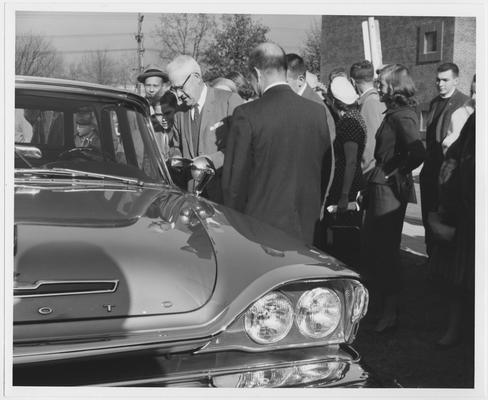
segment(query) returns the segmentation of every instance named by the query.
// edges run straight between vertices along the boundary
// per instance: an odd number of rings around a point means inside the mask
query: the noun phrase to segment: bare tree
[[[322,30],[320,21],[314,21],[309,29],[304,47],[302,48],[302,52],[304,60],[307,66],[308,71],[317,75],[320,76],[321,46],[321,36]]]
[[[107,85],[114,85],[117,80],[117,76],[116,63],[113,58],[109,55],[108,50],[97,50],[83,56],[81,60],[76,64],[71,64],[69,72],[72,76],[72,79],[83,80],[89,82]]]
[[[137,61],[134,55],[127,54],[123,54],[117,57],[111,56],[108,50],[97,50],[84,56],[77,62],[71,63],[68,67],[65,77],[69,79],[78,80],[125,88],[129,89],[133,89],[134,84],[137,73]]]
[[[61,77],[63,73],[63,59],[51,42],[42,35],[38,35],[31,33],[21,35],[16,35],[15,73],[21,75],[41,76],[50,77]]]
[[[166,60],[174,57],[179,54],[184,54],[189,55],[199,61],[205,49],[209,38],[212,37],[216,25],[215,16],[208,14],[184,14],[164,14],[160,16],[159,25],[154,32],[153,36],[158,39],[162,47],[160,54],[161,59]]]

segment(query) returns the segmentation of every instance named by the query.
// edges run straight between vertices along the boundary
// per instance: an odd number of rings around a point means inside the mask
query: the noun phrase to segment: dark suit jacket
[[[302,95],[303,98],[308,99],[322,105],[326,111],[327,122],[332,143],[334,140],[336,135],[335,132],[336,131],[335,127],[335,123],[332,115],[329,109],[325,103],[315,91],[306,83],[305,89]]]
[[[201,119],[199,133],[198,151],[195,154],[191,132],[191,118],[190,109],[175,114],[174,129],[179,140],[179,144],[183,157],[191,159],[200,155],[205,155],[211,159],[217,169],[222,168],[224,156],[223,151],[225,143],[225,137],[230,126],[230,118],[236,106],[242,104],[243,100],[237,94],[223,90],[207,87],[207,96],[201,114]]]
[[[261,98],[237,107],[234,113],[231,129],[228,136],[222,180],[224,196],[224,204],[259,219],[309,243],[312,242],[315,226],[319,218],[321,203],[321,181],[324,165],[324,154],[331,146],[325,113],[323,107],[299,96],[286,84],[280,84],[267,90]]]
[[[438,203],[437,182],[441,165],[443,161],[442,142],[446,136],[453,112],[465,104],[469,97],[456,89],[453,94],[449,99],[444,109],[438,118],[435,130],[430,126],[441,98],[438,96],[433,99],[430,104],[429,111],[426,123],[427,128],[426,145],[426,156],[420,176],[420,181],[422,200],[422,206],[424,217],[428,211],[433,211],[437,210]]]
[[[195,153],[193,144],[191,128],[192,123],[190,109],[176,113],[173,131],[173,135],[177,140],[177,146],[183,157],[191,159],[201,155],[204,155],[211,159],[216,169],[216,176],[211,180],[203,194],[207,198],[218,203],[222,203],[221,180],[221,176],[224,159],[224,150],[226,137],[230,126],[230,120],[233,112],[236,106],[240,105],[243,101],[241,97],[234,93],[218,89],[207,87],[207,95],[202,109],[197,152]]]

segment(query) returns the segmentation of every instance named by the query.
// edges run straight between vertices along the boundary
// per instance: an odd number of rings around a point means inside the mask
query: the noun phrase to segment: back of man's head
[[[285,74],[286,72],[287,66],[285,53],[281,47],[274,43],[268,42],[263,42],[251,51],[249,58],[249,68],[251,71],[255,68],[264,73],[268,73],[279,72]]]
[[[438,66],[437,71],[437,73],[449,71],[452,71],[454,77],[458,77],[459,73],[459,69],[457,65],[454,63],[453,63],[447,62],[449,63],[444,63]]]
[[[295,79],[299,76],[301,75],[305,77],[306,71],[305,63],[302,57],[294,53],[288,53],[290,54],[286,54],[287,72],[292,77]]]
[[[374,78],[374,67],[372,63],[367,60],[362,61],[354,63],[350,69],[350,77],[359,83],[368,82],[373,82]]]

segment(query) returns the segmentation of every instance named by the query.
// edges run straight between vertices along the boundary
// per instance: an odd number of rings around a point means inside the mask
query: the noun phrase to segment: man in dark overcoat
[[[321,205],[321,183],[324,170],[324,155],[331,145],[324,108],[319,104],[303,98],[295,93],[286,82],[286,60],[284,51],[277,45],[272,43],[261,43],[250,53],[249,63],[252,84],[260,98],[235,108],[226,148],[222,180],[224,196],[224,204],[268,223],[308,243],[312,243],[316,224],[319,218]]]
[[[442,148],[442,143],[447,134],[453,112],[465,104],[469,97],[457,89],[459,70],[457,65],[453,63],[444,63],[437,68],[436,85],[439,94],[431,101],[426,123],[426,155],[423,167],[420,174],[421,206],[422,218],[425,230],[425,238],[427,254],[430,256],[432,241],[432,234],[428,221],[429,213],[436,212],[439,204],[438,197],[438,181],[440,169],[444,158]]]

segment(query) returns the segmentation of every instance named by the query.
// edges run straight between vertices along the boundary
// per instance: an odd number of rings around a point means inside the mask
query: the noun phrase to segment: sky
[[[106,50],[115,55],[130,52],[136,53],[137,43],[134,36],[137,30],[137,13],[131,12],[61,12],[17,11],[16,16],[16,34],[24,34],[28,33],[41,34],[47,37],[68,62],[78,59],[88,51],[99,50]],[[254,15],[255,20],[270,28],[267,38],[280,44],[286,52],[292,52],[299,53],[305,42],[307,34],[314,22],[320,24],[320,15]],[[144,12],[143,26],[145,54],[144,64],[157,62],[158,43],[153,34],[158,24],[160,13]]]

